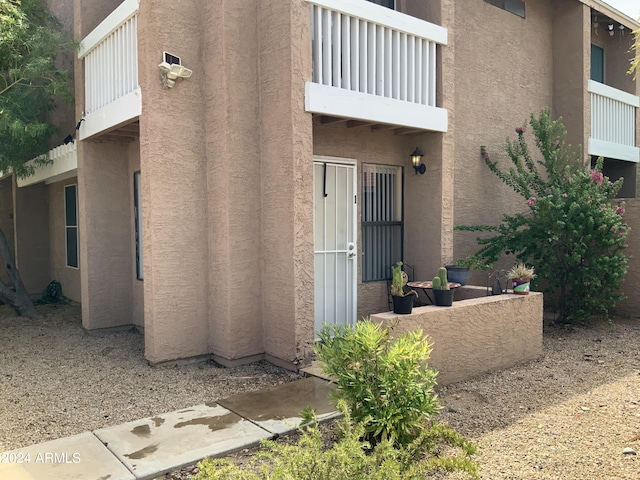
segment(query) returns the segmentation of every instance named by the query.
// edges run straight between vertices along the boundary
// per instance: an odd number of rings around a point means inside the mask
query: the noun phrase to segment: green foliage
[[[29,175],[33,169],[24,165],[26,161],[47,151],[49,138],[56,132],[55,127],[47,122],[46,115],[55,105],[56,96],[71,103],[73,95],[67,84],[69,74],[56,66],[57,55],[64,50],[73,50],[75,44],[62,31],[60,26],[41,0],[0,0],[0,143],[2,147],[0,154],[0,171],[12,170],[19,176]]]
[[[623,220],[624,208],[611,204],[624,179],[612,182],[602,174],[603,159],[599,159],[593,169],[585,168],[580,154],[564,143],[566,131],[560,120],[551,120],[549,110],[544,109],[538,117],[531,115],[530,122],[542,160],[533,161],[524,138],[525,127],[515,128],[518,136],[515,141],[507,140],[506,151],[512,164],[508,171],[502,169],[490,157],[485,147],[481,147],[481,153],[491,171],[501,180],[526,199],[527,212],[504,216],[498,226],[458,226],[458,230],[492,232],[494,236],[478,238],[480,250],[475,254],[491,264],[503,254],[515,254],[520,261],[533,264],[538,274],[537,284],[546,285],[545,292],[551,293],[562,321],[582,319],[594,314],[608,314],[624,296],[619,291],[626,272],[628,260],[624,253],[629,229]]]
[[[406,282],[404,280],[403,270],[402,269],[403,263],[399,261],[391,267],[392,269],[392,277],[391,294],[397,296],[405,296],[403,289]]]
[[[397,339],[393,338],[389,329],[365,319],[352,326],[330,325],[323,328],[319,333],[320,340],[316,346],[316,353],[325,373],[337,382],[336,397],[346,401],[356,422],[364,422],[368,440],[375,442],[387,439],[400,445],[407,445],[419,436],[424,423],[441,408],[433,391],[437,372],[426,365],[431,351],[431,345],[421,331],[405,332]]]
[[[635,37],[634,42],[631,49],[631,52],[635,52],[635,56],[631,63],[631,65],[628,71],[628,74],[633,74],[635,81],[637,77],[637,72],[640,68],[640,29],[636,29],[633,33]]]
[[[324,448],[322,435],[315,421],[300,430],[301,436],[296,444],[283,444],[272,441],[263,441],[263,451],[255,457],[246,470],[241,469],[226,459],[206,459],[198,464],[199,471],[194,480],[415,480],[422,479],[439,471],[465,471],[470,478],[478,479],[477,467],[470,457],[476,453],[475,446],[454,431],[440,425],[434,425],[423,431],[422,435],[407,447],[395,448],[390,441],[382,441],[372,448],[368,442],[361,440],[365,430],[363,424],[353,423],[344,402],[337,406],[344,416],[338,424],[341,438],[329,448]],[[457,447],[457,456],[441,456],[436,454],[442,444]]]
[[[448,280],[447,271],[448,270],[444,267],[440,267],[438,271],[438,276],[440,280],[440,285],[439,289],[444,290],[449,290],[450,288]]]

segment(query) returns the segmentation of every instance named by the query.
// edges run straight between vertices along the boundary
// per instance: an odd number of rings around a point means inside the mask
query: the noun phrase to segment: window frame
[[[605,84],[606,78],[605,79],[606,70],[605,65],[606,59],[605,54],[606,56],[605,48],[595,43],[591,42],[590,53],[590,71],[589,78],[594,81]],[[593,79],[593,54],[594,48],[601,52],[601,57],[602,61],[601,66],[602,81]]]
[[[69,184],[64,186],[64,214],[65,236],[65,253],[66,267],[77,270],[79,269],[79,240],[78,217],[78,205],[77,184]],[[74,195],[75,225],[70,224],[68,215],[67,202],[68,197],[67,192],[69,188],[74,188]],[[70,263],[69,239],[70,231],[75,231],[75,265],[71,264]]]
[[[403,166],[390,164],[362,163],[360,170],[360,179],[362,184],[360,188],[361,208],[361,220],[360,218],[362,259],[361,278],[362,283],[378,282],[387,281],[391,275],[390,265],[387,266],[381,276],[365,276],[367,265],[367,253],[365,249],[367,236],[367,232],[370,227],[376,227],[395,226],[399,227],[399,241],[400,243],[398,260],[404,260],[404,234],[405,220],[404,197],[404,175],[405,171]],[[364,177],[364,171],[366,166],[383,167],[396,169],[398,173],[397,185],[400,192],[393,192],[398,196],[400,212],[399,213],[400,219],[389,221],[365,221],[365,211],[368,200],[368,194],[365,190]],[[379,254],[379,251],[375,253]]]
[[[526,18],[526,4],[525,0],[484,0],[485,2],[495,6],[524,19]],[[517,7],[521,7],[521,13],[520,8],[516,8],[516,4],[517,2]]]
[[[134,226],[135,257],[136,267],[136,279],[142,281],[144,280],[144,267],[143,244],[143,230],[142,215],[141,172],[137,171],[133,173],[133,190]]]

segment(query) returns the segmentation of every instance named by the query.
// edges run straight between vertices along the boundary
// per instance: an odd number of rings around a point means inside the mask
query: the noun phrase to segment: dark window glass
[[[403,259],[403,219],[402,196],[402,171],[401,167],[367,164],[362,165],[362,247],[363,255],[362,278],[364,282],[386,280],[390,274],[390,266]]]
[[[489,3],[521,17],[525,19],[525,4],[524,0],[485,0],[486,3]]]
[[[386,7],[391,9],[395,9],[395,0],[366,0],[372,3]]]
[[[592,44],[591,45],[591,63],[590,76],[591,80],[598,81],[596,82],[604,83],[604,50],[602,47]]]
[[[78,233],[77,210],[77,189],[76,185],[67,185],[64,192],[65,198],[65,232],[66,254],[66,262],[68,267],[78,268],[79,264],[78,257]]]

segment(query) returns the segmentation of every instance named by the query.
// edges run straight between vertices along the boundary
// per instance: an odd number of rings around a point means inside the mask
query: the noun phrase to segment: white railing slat
[[[404,14],[359,0],[308,0],[311,5],[312,44],[313,65],[312,82],[320,84],[422,105],[436,106],[436,44],[446,44],[447,31],[443,28]]]
[[[636,111],[640,104],[638,97],[602,84],[589,80],[588,89],[591,99],[591,138],[595,140],[630,147],[635,147],[635,131]]]

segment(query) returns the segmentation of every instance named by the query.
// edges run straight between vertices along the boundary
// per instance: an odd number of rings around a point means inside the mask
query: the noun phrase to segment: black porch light
[[[422,162],[422,158],[424,155],[417,146],[416,149],[411,153],[411,157],[412,165],[415,170],[416,174],[421,173],[419,174],[424,174],[426,170],[426,166]]]

